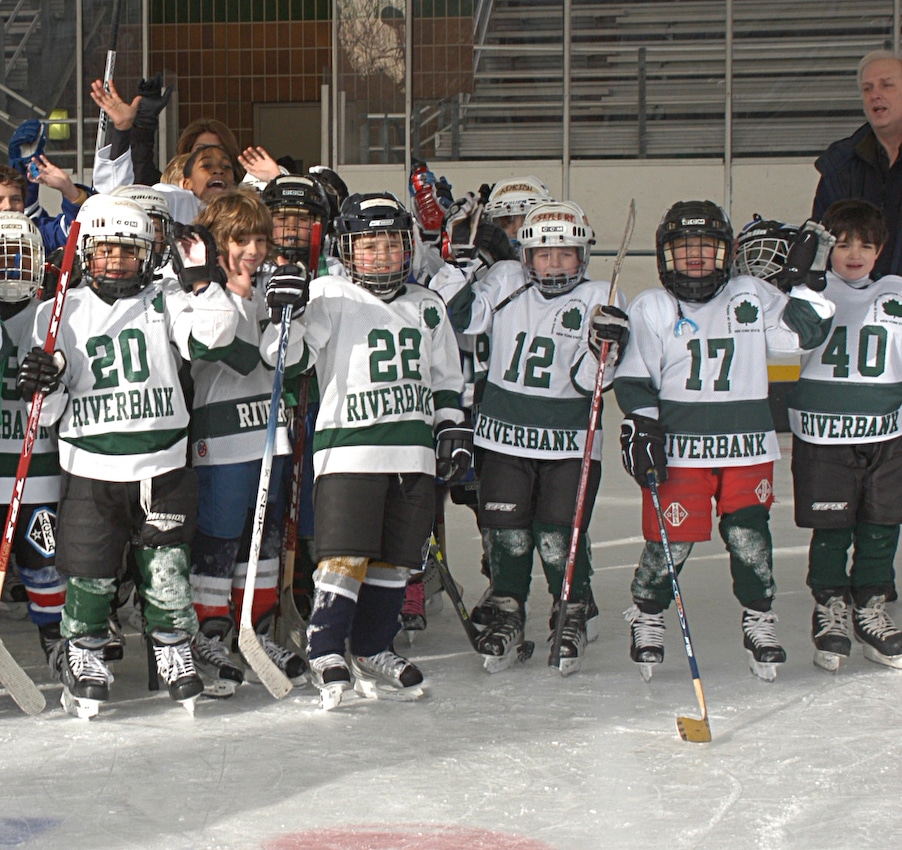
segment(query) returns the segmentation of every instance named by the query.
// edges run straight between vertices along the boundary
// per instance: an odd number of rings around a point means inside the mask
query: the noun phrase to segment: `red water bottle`
[[[436,235],[442,232],[444,212],[437,199],[434,186],[435,182],[435,177],[426,164],[422,162],[415,161],[410,175],[410,191],[414,199],[416,217],[423,231],[429,234]]]

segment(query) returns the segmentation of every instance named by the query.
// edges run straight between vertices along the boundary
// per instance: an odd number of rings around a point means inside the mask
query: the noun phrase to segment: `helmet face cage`
[[[1,212],[0,217],[0,287],[0,301],[7,303],[16,303],[32,298],[40,287],[43,279],[45,255],[44,244],[39,232],[33,222],[22,213],[12,212]]]
[[[261,198],[271,212],[274,220],[274,242],[277,254],[292,263],[299,262],[308,263],[310,256],[310,237],[312,225],[317,221],[321,224],[320,251],[323,249],[331,216],[331,204],[325,188],[316,180],[306,177],[291,175],[283,175],[273,179],[264,189]]]
[[[412,251],[413,219],[397,198],[390,194],[354,194],[342,204],[340,215],[335,220],[340,258],[353,282],[365,288],[383,300],[390,300],[409,279]],[[374,264],[371,257],[362,257],[363,246],[373,247],[383,258],[378,264]],[[384,259],[386,254],[399,254],[398,268],[381,268],[395,263]]]
[[[484,207],[485,214],[492,220],[503,217],[525,215],[538,204],[553,201],[551,194],[542,181],[533,176],[522,177],[500,181],[494,186]]]
[[[84,268],[84,275],[105,298],[115,299],[136,295],[151,282],[153,274],[155,227],[147,213],[134,201],[105,195],[95,195],[84,203],[77,217],[82,226],[80,237],[80,253]],[[114,269],[100,269],[98,264],[111,254],[114,258],[119,257],[135,264],[135,270],[128,274],[120,271],[122,260],[113,263]]]
[[[656,251],[659,276],[664,287],[679,299],[689,302],[705,302],[714,297],[726,284],[729,279],[733,244],[733,235],[731,226],[724,211],[717,205],[709,201],[677,202],[666,212],[656,232]],[[695,276],[676,270],[676,249],[686,250],[702,241],[712,244],[714,251],[714,268],[710,273]]]
[[[585,278],[591,246],[595,244],[595,234],[583,211],[576,203],[569,202],[547,202],[539,205],[528,214],[518,234],[520,246],[520,257],[528,278],[544,295],[551,296],[571,291]],[[577,266],[565,270],[555,268],[539,272],[535,266],[535,255],[537,251],[550,248],[575,248],[578,256]]]
[[[798,232],[798,228],[778,221],[766,220],[757,217],[745,226],[738,236],[736,242],[736,255],[734,261],[734,272],[738,275],[750,275],[770,282],[782,269],[786,260],[791,242]]]
[[[153,267],[155,271],[167,264],[171,256],[171,251],[169,240],[172,230],[172,218],[168,202],[162,193],[148,186],[136,184],[127,186],[120,186],[113,189],[110,194],[116,197],[123,197],[136,202],[148,215],[155,226],[155,235],[153,253]]]

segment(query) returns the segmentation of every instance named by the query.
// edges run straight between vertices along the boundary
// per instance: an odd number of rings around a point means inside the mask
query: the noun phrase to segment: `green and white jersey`
[[[18,369],[18,351],[25,353],[32,347],[31,335],[39,302],[36,298],[29,301],[24,309],[3,322],[12,347],[3,371],[2,400],[0,407],[0,504],[8,505],[11,499],[28,420],[28,404],[21,396],[16,386],[16,377]],[[59,465],[56,434],[56,429],[40,426],[33,448],[23,496],[23,504],[56,503],[59,496]]]
[[[902,276],[888,275],[873,283],[870,279],[848,282],[829,271],[825,293],[837,306],[830,336],[824,343],[801,357],[800,379],[790,393],[788,400],[790,426],[793,433],[806,442],[821,444],[855,444],[885,441],[899,436],[902,405]]]
[[[83,478],[119,482],[144,480],[186,465],[189,413],[179,381],[180,358],[216,357],[234,338],[238,319],[235,307],[221,286],[213,284],[198,295],[184,293],[175,281],[155,281],[135,296],[106,303],[88,284],[68,293],[56,345],[67,361],[59,389],[45,398],[40,424],[59,422],[60,467]],[[31,344],[42,344],[53,305],[47,301],[38,308]]]
[[[272,395],[274,372],[272,367],[263,363],[259,349],[262,330],[270,324],[269,310],[266,306],[263,281],[258,279],[249,300],[227,291],[236,308],[238,324],[235,340],[220,360],[194,360],[190,366],[194,390],[194,402],[191,425],[192,463],[197,466],[239,463],[262,458]],[[274,452],[277,456],[291,453],[284,401],[281,399]]]
[[[314,364],[320,391],[320,404],[314,439],[314,475],[338,473],[435,473],[434,426],[444,421],[462,422],[458,397],[464,386],[457,346],[442,298],[424,287],[409,283],[391,302],[384,302],[348,279],[330,275],[312,280],[310,301],[303,316],[292,324],[287,362],[306,368]],[[275,363],[278,345],[278,328],[272,326],[264,331],[261,349],[266,362]]]
[[[791,298],[758,278],[743,276],[731,279],[713,299],[704,303],[680,302],[664,288],[649,289],[636,296],[629,308],[631,335],[625,354],[617,369],[614,386],[619,405],[626,414],[634,413],[660,419],[667,431],[665,449],[669,465],[683,467],[733,467],[763,463],[781,457],[768,402],[767,355],[792,354],[817,345],[825,337],[833,307],[821,295],[802,288]]]
[[[608,304],[610,284],[604,281],[584,281],[569,292],[547,299],[535,286],[524,288],[527,279],[520,263],[505,261],[493,265],[483,280],[452,298],[451,311],[456,327],[464,333],[489,336],[487,380],[475,424],[474,444],[500,453],[544,460],[558,460],[583,456],[598,362],[588,349],[588,320],[595,308]],[[593,459],[601,459],[602,441],[599,432],[593,442]],[[627,303],[621,292],[615,301],[622,310]],[[496,307],[519,290],[518,294],[495,311]],[[604,385],[609,386],[613,377],[606,372]]]

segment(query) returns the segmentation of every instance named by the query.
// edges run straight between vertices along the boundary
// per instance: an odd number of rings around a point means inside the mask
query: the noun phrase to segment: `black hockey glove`
[[[186,225],[174,221],[169,239],[173,266],[183,290],[191,293],[197,283],[210,283],[217,282],[224,286],[227,281],[226,273],[218,263],[219,257],[215,241],[209,230],[199,225]]]
[[[277,325],[282,323],[284,307],[290,307],[292,320],[304,314],[309,298],[309,289],[310,275],[306,266],[301,263],[279,266],[266,285],[266,304],[269,309],[271,322]]]
[[[134,121],[134,126],[139,129],[156,130],[159,122],[159,116],[168,104],[173,89],[171,85],[164,88],[163,81],[163,76],[161,72],[157,72],[154,76],[148,79],[142,78],[137,87],[137,94],[141,96]]]
[[[788,292],[795,286],[807,285],[809,289],[820,292],[826,287],[826,271],[830,252],[837,239],[817,221],[808,220],[798,232],[789,248],[788,254],[782,270],[775,277],[776,284],[784,292]]]
[[[605,364],[606,368],[612,368],[620,362],[630,335],[629,321],[625,312],[615,306],[607,305],[596,308],[592,315],[589,323],[588,338],[588,344],[596,359],[600,357],[602,345],[606,340],[610,343]]]
[[[504,230],[492,222],[484,220],[478,226],[475,240],[477,251],[480,257],[489,266],[497,262],[505,260],[519,260],[519,255]]]
[[[51,393],[59,387],[61,377],[65,370],[66,363],[64,355],[59,350],[52,354],[45,352],[41,346],[34,346],[25,356],[19,367],[16,380],[16,385],[22,398],[30,400],[37,391],[46,394]]]
[[[648,487],[647,475],[650,469],[655,471],[659,483],[663,483],[667,478],[667,461],[664,448],[665,430],[659,420],[634,414],[626,417],[622,423],[620,436],[622,461],[625,470],[643,487]]]
[[[473,454],[473,428],[467,425],[445,421],[436,428],[436,476],[448,482],[458,481],[465,477],[470,468]]]

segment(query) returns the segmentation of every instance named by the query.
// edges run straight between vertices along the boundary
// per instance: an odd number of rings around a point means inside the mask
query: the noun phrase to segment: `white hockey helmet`
[[[733,273],[737,275],[749,275],[771,282],[782,269],[786,261],[791,243],[798,232],[798,227],[775,220],[765,220],[756,213],[752,221],[744,226],[736,238],[736,248]]]
[[[530,210],[540,203],[554,200],[545,184],[535,176],[527,176],[499,181],[494,185],[484,208],[484,213],[492,219],[508,216],[526,215]]]
[[[84,276],[106,299],[116,299],[135,295],[149,284],[153,275],[155,229],[151,218],[137,202],[126,198],[103,194],[90,196],[82,205],[76,219],[80,224],[79,251],[84,268]],[[114,271],[110,274],[99,273],[91,267],[101,246],[119,245],[137,260],[137,268],[134,273],[126,275],[119,271]]]
[[[539,204],[528,213],[518,234],[521,261],[526,270],[527,276],[544,295],[552,296],[570,291],[584,279],[590,256],[591,246],[595,244],[595,233],[580,206],[571,201],[558,202],[552,201]],[[578,250],[578,263],[576,267],[565,271],[552,268],[540,274],[534,266],[534,253],[539,249],[555,248],[574,247]]]
[[[0,212],[0,275],[0,301],[10,303],[20,302],[33,297],[41,286],[44,273],[45,252],[43,240],[35,224],[22,212]]]
[[[159,269],[168,262],[170,255],[169,237],[171,233],[173,220],[168,200],[163,193],[149,186],[138,184],[116,186],[109,194],[115,197],[123,197],[135,201],[150,216],[152,221],[159,224],[160,229],[155,240],[155,257],[154,268]]]

